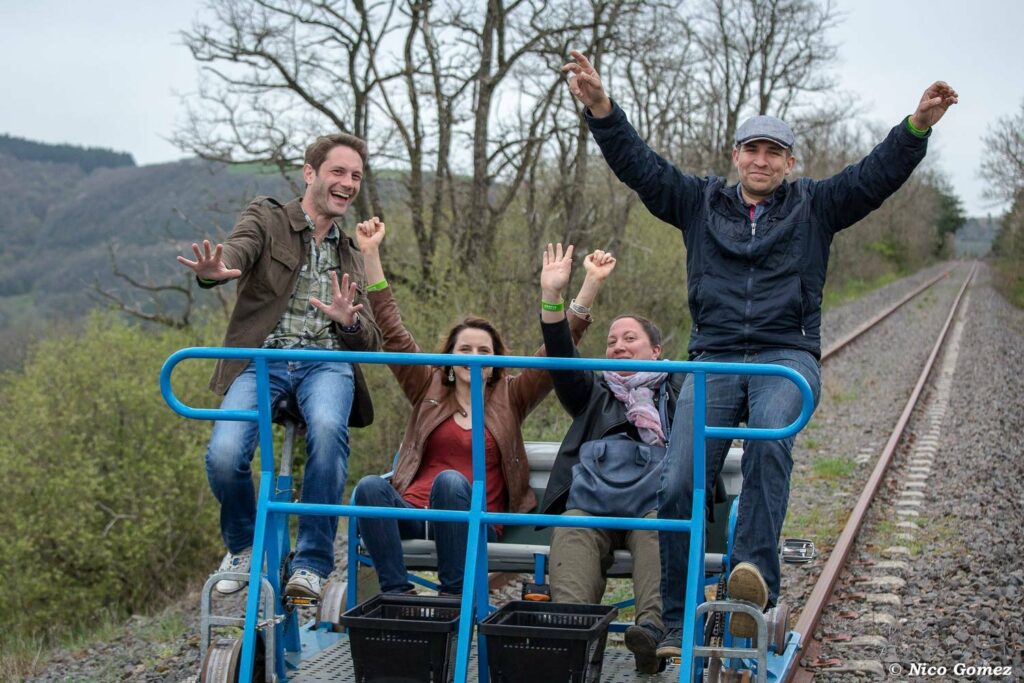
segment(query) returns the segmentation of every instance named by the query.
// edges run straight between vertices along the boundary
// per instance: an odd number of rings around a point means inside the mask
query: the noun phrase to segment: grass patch
[[[815,458],[812,463],[812,471],[815,478],[834,484],[844,481],[852,474],[856,467],[855,463],[849,456],[827,456]]]
[[[837,403],[847,403],[855,401],[858,397],[858,394],[856,390],[850,389],[851,390],[837,392],[831,395],[832,400]]]
[[[802,446],[810,450],[818,450],[822,444],[819,441],[813,438],[806,438],[802,440]]]
[[[783,526],[782,536],[812,539],[817,543],[826,540],[832,542],[837,538],[845,522],[848,511],[823,508],[816,508],[788,515]]]
[[[934,519],[919,517],[913,520],[921,527],[914,534],[914,538],[903,542],[910,551],[912,557],[919,557],[926,553],[933,554],[937,547],[944,547],[947,553],[964,546],[958,539],[962,536],[954,518],[945,517]]]
[[[99,615],[96,620],[64,634],[59,638],[53,638],[43,634],[24,635],[14,631],[10,631],[0,636],[0,682],[6,683],[26,680],[44,669],[48,663],[51,653],[56,650],[74,650],[83,649],[94,643],[111,640],[120,633],[123,621],[110,614]]]
[[[90,623],[57,637],[41,634],[25,636],[12,632],[5,633],[0,639],[0,683],[22,681],[40,673],[48,664],[56,651],[84,651],[96,644],[118,640],[128,632],[133,632],[134,637],[153,646],[152,651],[142,656],[140,662],[150,671],[178,651],[181,640],[192,634],[185,614],[173,606],[152,616],[136,616],[126,620],[123,616],[110,613],[99,615]],[[118,678],[127,660],[113,658],[98,674],[98,680],[114,680]],[[239,636],[242,629],[231,629]],[[226,634],[229,629],[223,628],[218,632]]]
[[[822,309],[826,311],[833,307],[861,297],[868,293],[894,282],[902,276],[897,273],[887,273],[876,278],[867,280],[856,278],[840,282],[829,281],[829,285],[826,286],[823,296]]]

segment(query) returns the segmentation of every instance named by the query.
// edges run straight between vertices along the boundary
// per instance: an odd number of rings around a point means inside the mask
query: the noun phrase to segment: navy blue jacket
[[[688,299],[693,323],[689,348],[691,358],[702,351],[750,351],[774,347],[803,349],[820,358],[821,303],[831,243],[835,233],[864,218],[904,183],[926,153],[927,137],[916,137],[902,121],[861,161],[822,181],[802,178],[792,183],[784,181],[754,228],[734,186],[727,186],[725,178],[688,176],[650,149],[635,131],[617,104],[609,116],[598,119],[586,113],[591,132],[614,174],[636,192],[652,214],[681,230],[686,248]]]

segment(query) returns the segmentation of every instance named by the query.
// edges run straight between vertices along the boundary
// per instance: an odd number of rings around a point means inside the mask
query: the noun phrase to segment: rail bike
[[[738,448],[729,452],[715,505],[717,524],[705,526],[705,439],[782,439],[796,434],[810,419],[814,404],[810,387],[799,373],[783,366],[679,361],[632,361],[597,359],[218,348],[188,348],[170,355],[159,376],[163,397],[173,410],[190,419],[252,421],[259,425],[260,470],[252,561],[249,573],[217,572],[210,576],[201,594],[200,644],[202,656],[201,681],[431,681],[600,681],[783,680],[798,660],[799,635],[788,628],[788,610],[781,604],[765,613],[751,603],[721,599],[729,565],[739,489]],[[271,406],[267,363],[310,360],[373,364],[461,365],[470,368],[472,414],[484,414],[483,367],[680,372],[694,375],[693,509],[690,519],[649,519],[486,512],[483,420],[472,420],[473,473],[471,506],[467,511],[292,503],[291,453],[299,418],[287,405]],[[688,582],[683,586],[684,618],[681,656],[657,674],[635,674],[628,651],[604,647],[607,631],[623,630],[625,625],[614,621],[616,607],[516,601],[499,609],[489,603],[488,572],[527,572],[539,586],[544,583],[549,549],[543,530],[558,526],[690,532]],[[360,601],[361,569],[371,562],[359,545],[358,518],[373,517],[465,523],[469,528],[462,597],[376,595]],[[793,382],[802,393],[802,414],[780,430],[706,426],[706,376],[710,374],[775,375]],[[344,516],[349,518],[347,582],[328,582],[319,600],[296,601],[283,596],[283,570],[290,552],[289,518],[294,515]],[[187,359],[244,359],[256,364],[257,409],[249,411],[195,408],[183,404],[172,391],[174,366]],[[244,617],[213,614],[212,598],[215,583],[226,578],[248,583]],[[542,493],[558,444],[536,442],[528,446],[531,487]],[[409,570],[437,567],[433,541],[403,541],[403,550]],[[739,611],[750,615],[757,624],[757,637],[743,640],[729,635],[728,618]],[[275,419],[285,424],[285,439],[276,470],[272,426]],[[609,576],[630,575],[629,551],[618,551]],[[507,530],[500,543],[486,543],[487,524],[504,524]],[[300,624],[300,607],[317,607],[316,618]],[[412,580],[431,588],[426,578]]]

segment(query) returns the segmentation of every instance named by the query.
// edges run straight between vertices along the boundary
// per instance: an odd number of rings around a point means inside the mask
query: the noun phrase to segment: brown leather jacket
[[[259,348],[284,313],[308,253],[304,234],[308,227],[299,197],[283,205],[271,197],[256,197],[242,213],[223,248],[223,261],[228,267],[242,270],[238,281],[237,297],[223,342],[224,347]],[[351,238],[342,233],[339,242],[339,260],[341,272],[349,274],[358,284],[357,302],[365,306],[359,313],[360,329],[353,333],[344,333],[335,325],[335,335],[342,350],[375,351],[380,349],[380,332],[366,298],[365,273],[362,256]],[[349,424],[354,427],[368,426],[373,421],[373,408],[366,382],[358,366],[354,366],[356,388]],[[219,360],[209,386],[216,394],[224,394],[234,380],[249,363],[245,360]]]
[[[497,383],[487,388],[485,394],[485,424],[497,443],[509,497],[510,512],[531,512],[536,506],[537,500],[529,485],[529,466],[520,427],[527,416],[553,388],[549,371],[527,369],[516,375],[505,374]],[[421,465],[425,443],[435,429],[460,409],[452,387],[443,385],[443,369],[435,366],[415,365],[388,365],[413,408],[402,442],[391,483],[400,494],[405,492]],[[403,324],[392,290],[388,288],[369,293],[369,299],[383,335],[383,350],[390,352],[416,353],[422,350]],[[568,316],[573,337],[578,342],[591,322],[570,312]],[[535,355],[546,355],[542,345]]]

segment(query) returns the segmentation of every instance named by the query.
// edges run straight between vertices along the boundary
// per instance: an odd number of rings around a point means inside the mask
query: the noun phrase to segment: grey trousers
[[[550,583],[553,602],[600,604],[606,587],[607,573],[613,562],[613,550],[627,548],[633,556],[633,576],[636,605],[636,624],[647,623],[663,629],[660,589],[661,574],[658,533],[651,531],[592,529],[558,527],[553,530],[550,548]],[[592,516],[580,510],[572,509],[565,512],[566,516]],[[652,519],[657,516],[656,510],[645,516]]]

